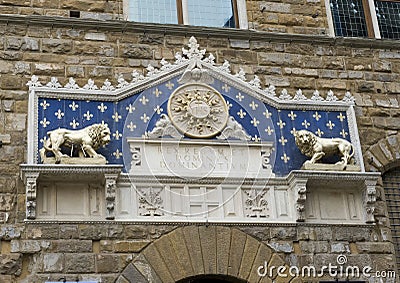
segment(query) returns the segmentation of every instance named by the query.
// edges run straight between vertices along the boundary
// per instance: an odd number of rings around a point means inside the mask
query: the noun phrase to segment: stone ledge
[[[0,15],[0,23],[13,24],[38,25],[56,27],[64,27],[101,30],[125,32],[153,33],[167,35],[178,35],[187,37],[189,35],[197,36],[235,39],[261,41],[268,42],[274,42],[316,44],[323,44],[332,46],[346,46],[358,48],[364,47],[366,48],[389,49],[393,50],[400,49],[400,42],[396,40],[384,39],[350,38],[322,36],[320,35],[309,35],[282,33],[274,33],[252,30],[225,28],[216,28],[192,26],[155,24],[131,22],[127,21],[106,21],[59,17],[32,15],[28,16],[12,15],[3,15]]]

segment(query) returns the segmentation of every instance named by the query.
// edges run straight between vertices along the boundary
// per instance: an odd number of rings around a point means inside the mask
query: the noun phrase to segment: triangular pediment
[[[306,129],[321,137],[340,137],[351,141],[357,147],[356,158],[358,163],[362,164],[358,138],[353,109],[354,99],[347,91],[340,101],[331,91],[323,98],[317,90],[308,99],[299,88],[293,95],[284,89],[278,91],[273,85],[262,89],[260,79],[256,76],[248,77],[241,68],[236,73],[232,72],[229,61],[217,65],[214,55],[199,47],[196,40],[192,37],[187,48],[182,48],[182,52],[175,54],[175,62],[160,61],[160,69],[149,65],[145,74],[134,71],[129,75],[130,82],[124,75],[120,75],[115,86],[107,79],[102,86],[97,86],[92,79],[83,86],[79,86],[72,77],[63,87],[56,77],[49,82],[43,85],[35,75],[28,83],[30,90],[30,106],[35,114],[31,120],[29,138],[33,141],[28,150],[30,163],[41,163],[38,153],[49,131],[57,128],[80,129],[95,123],[109,124],[111,134],[111,141],[108,146],[100,150],[110,164],[131,164],[131,153],[128,148],[127,139],[145,138],[155,129],[157,122],[162,121],[164,115],[169,116],[168,104],[172,94],[184,86],[198,85],[204,88],[208,87],[221,94],[228,111],[226,121],[234,120],[243,130],[243,136],[248,136],[247,143],[262,143],[273,144],[274,149],[269,162],[274,164],[274,172],[279,175],[287,175],[291,170],[299,169],[306,158],[296,147],[293,134],[295,130]],[[218,133],[206,137],[216,141],[226,127],[225,123]],[[197,138],[196,135],[185,135],[185,139]]]

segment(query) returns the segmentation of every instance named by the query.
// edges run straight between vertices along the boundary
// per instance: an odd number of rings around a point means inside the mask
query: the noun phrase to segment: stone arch
[[[138,256],[132,260],[120,275],[116,282],[120,283],[137,282],[185,282],[185,279],[193,278],[205,275],[218,275],[221,281],[236,282],[231,280],[237,278],[237,282],[270,282],[277,277],[276,270],[263,277],[258,276],[257,269],[262,266],[286,266],[285,261],[270,247],[251,236],[236,228],[210,225],[206,226],[191,225],[178,228],[156,240],[142,250]],[[287,277],[279,277],[279,282],[301,282],[287,274]]]
[[[380,140],[376,143],[368,148],[364,155],[366,171],[375,171],[384,172],[396,167],[400,167],[400,133],[396,134],[390,135]]]

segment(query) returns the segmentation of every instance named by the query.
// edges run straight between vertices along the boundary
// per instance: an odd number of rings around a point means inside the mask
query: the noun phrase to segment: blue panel
[[[126,141],[128,137],[141,138],[147,131],[151,131],[162,114],[167,114],[167,105],[170,95],[179,85],[176,78],[169,81],[150,88],[140,93],[135,94],[120,101],[114,102],[39,98],[38,103],[38,130],[39,148],[43,147],[43,140],[48,131],[59,128],[76,129],[81,129],[94,123],[107,123],[111,131],[111,142],[103,148],[99,149],[99,153],[103,154],[110,164],[125,164],[129,167],[131,155]],[[224,96],[229,108],[229,114],[237,120],[252,138],[250,142],[274,142],[275,151],[271,157],[271,162],[274,166],[273,170],[276,175],[283,176],[287,174],[292,170],[299,169],[307,158],[301,153],[295,144],[293,130],[306,129],[321,137],[340,137],[350,140],[348,122],[345,112],[308,111],[298,110],[276,109],[241,91],[218,80],[214,80],[212,86]]]

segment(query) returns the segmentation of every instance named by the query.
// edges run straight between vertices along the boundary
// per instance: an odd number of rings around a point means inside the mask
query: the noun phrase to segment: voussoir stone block
[[[215,274],[217,269],[217,256],[216,251],[217,253],[216,232],[216,226],[200,226],[199,229],[200,243],[201,243],[203,259],[204,267],[204,272],[207,274]]]
[[[188,249],[193,269],[195,275],[196,274],[204,274],[204,266],[202,258],[202,254],[199,234],[197,226],[188,226],[183,228],[183,232],[185,240],[186,245]]]
[[[157,240],[153,243],[159,252],[165,264],[173,278],[175,282],[176,281],[185,277],[184,274],[185,276],[184,268],[180,265],[176,254],[174,250],[173,249],[172,244],[168,236],[164,237],[164,238]],[[175,264],[170,264],[172,262]]]
[[[139,272],[133,264],[129,264],[125,269],[122,274],[125,279],[129,281],[127,282],[134,283],[132,282],[139,283],[148,283],[147,279]]]
[[[143,251],[143,255],[144,255],[147,261],[153,268],[157,274],[160,279],[164,282],[175,282],[175,281],[171,274],[167,265],[164,261],[154,244],[151,245],[150,245]]]
[[[241,264],[239,270],[239,278],[247,278],[250,274],[251,268],[255,258],[256,257],[260,242],[250,236],[246,236],[246,243],[244,248],[244,252],[242,257]]]
[[[217,254],[217,273],[220,274],[227,274],[228,270],[229,258],[229,253],[231,241],[231,229],[227,227],[219,226],[217,228],[216,226]]]
[[[244,248],[246,243],[246,234],[241,231],[236,229],[232,229],[231,248],[230,246],[229,260],[228,275],[230,275],[235,277],[238,275],[242,257],[244,252]]]
[[[179,264],[183,267],[183,270],[185,274],[185,277],[188,277],[194,275],[189,253],[185,243],[184,235],[182,229],[177,229],[168,234],[168,236],[171,242],[172,247],[178,259]]]

